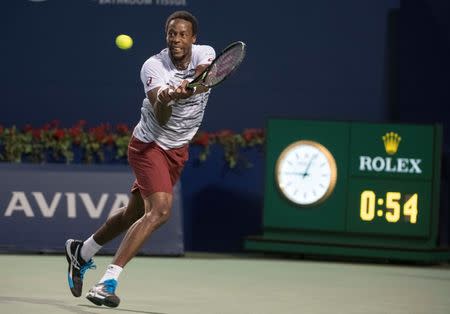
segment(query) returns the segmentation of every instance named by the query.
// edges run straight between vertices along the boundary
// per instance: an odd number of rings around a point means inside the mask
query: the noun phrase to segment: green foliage
[[[204,161],[207,159],[210,149],[210,145],[217,144],[221,145],[224,151],[224,158],[227,164],[231,168],[235,168],[239,162],[243,162],[248,167],[252,167],[251,163],[244,159],[240,153],[242,149],[252,147],[263,145],[265,140],[264,131],[261,129],[246,129],[241,133],[235,133],[230,130],[223,130],[214,133],[198,132],[191,142],[195,145],[203,146],[203,149],[199,156],[199,161]]]
[[[109,147],[116,153],[115,158],[119,160],[126,157],[126,147],[131,136],[128,126],[121,124],[117,125],[114,130],[109,124],[102,124],[96,127],[86,129],[86,122],[82,119],[70,128],[59,128],[59,121],[53,121],[39,128],[34,128],[30,125],[26,125],[23,129],[19,130],[15,125],[9,128],[0,127],[0,161],[11,162],[30,162],[34,163],[55,162],[64,162],[68,164],[74,162],[74,151],[81,151],[82,153],[80,162],[85,163],[103,162],[105,159],[105,148]]]
[[[55,120],[37,129],[28,124],[20,130],[15,126],[5,128],[0,125],[0,161],[7,162],[30,162],[34,163],[57,162],[63,162],[69,164],[75,162],[80,163],[96,163],[111,162],[111,159],[106,160],[106,153],[114,153],[113,159],[119,161],[126,162],[128,145],[131,137],[130,128],[125,124],[118,124],[114,128],[107,124],[102,124],[87,129],[85,120],[80,120],[70,128],[63,128],[59,127],[59,121]],[[219,145],[223,148],[225,161],[230,168],[234,168],[239,162],[243,162],[247,167],[252,165],[241,156],[240,151],[245,148],[264,145],[264,131],[260,129],[247,129],[240,133],[235,133],[229,130],[222,130],[218,132],[198,132],[191,142],[191,145],[196,145],[202,148],[197,159],[204,162],[209,155],[211,145]],[[75,151],[81,152],[81,159],[75,160]]]

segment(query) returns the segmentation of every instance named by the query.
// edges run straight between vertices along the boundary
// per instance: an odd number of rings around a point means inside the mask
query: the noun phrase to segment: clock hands
[[[284,171],[284,174],[289,175],[297,175],[301,177],[302,179],[309,175],[308,171],[311,166],[311,165],[313,161],[318,155],[316,154],[312,156],[308,162],[308,163],[304,171],[303,172],[295,171]]]
[[[313,160],[319,155],[316,154],[312,156],[307,165],[303,174],[302,173],[302,178],[303,178],[309,175],[308,171],[311,165]]]
[[[303,173],[302,172],[290,171],[286,171],[282,173],[285,173],[283,174],[292,175],[298,175],[303,176]]]

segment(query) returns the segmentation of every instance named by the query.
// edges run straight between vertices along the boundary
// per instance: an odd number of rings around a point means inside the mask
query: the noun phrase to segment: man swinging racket
[[[94,234],[84,241],[69,239],[66,243],[66,256],[68,263],[68,281],[71,292],[76,298],[81,295],[84,275],[87,270],[95,267],[92,258],[104,245],[125,231],[127,231],[111,263],[100,281],[90,289],[86,296],[93,304],[114,307],[119,306],[120,300],[115,293],[119,276],[125,266],[137,253],[149,236],[169,218],[173,198],[172,191],[188,158],[188,144],[200,127],[209,96],[211,87],[218,84],[236,69],[245,55],[245,43],[236,42],[225,49],[217,59],[213,48],[206,45],[196,45],[198,23],[196,18],[190,13],[185,11],[176,11],[167,18],[165,28],[167,47],[157,54],[149,58],[142,66],[141,77],[146,95],[141,108],[141,119],[135,127],[128,148],[128,160],[136,178],[131,190],[131,196],[128,205],[115,212]]]

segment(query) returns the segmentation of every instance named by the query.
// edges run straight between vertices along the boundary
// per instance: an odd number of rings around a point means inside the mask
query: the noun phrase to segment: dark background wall
[[[166,17],[175,10],[190,10],[201,21],[198,42],[212,45],[219,51],[233,40],[244,40],[248,46],[248,56],[236,75],[213,91],[202,128],[211,131],[225,128],[237,131],[250,127],[264,127],[268,117],[378,122],[439,123],[444,124],[444,177],[448,175],[450,143],[449,127],[450,79],[450,3],[444,0],[351,0],[281,1],[131,0],[50,0],[45,1],[7,0],[0,2],[0,25],[2,30],[0,68],[0,124],[22,126],[27,123],[38,126],[57,118],[67,127],[83,118],[90,124],[124,122],[132,126],[138,121],[143,92],[139,74],[142,62],[165,47],[164,25]],[[225,174],[219,169],[215,180],[226,180],[211,184],[211,171],[202,170],[201,192],[189,194],[194,203],[188,204],[186,226],[196,231],[188,232],[187,248],[196,247],[191,242],[214,230],[229,231],[226,226],[206,226],[212,213],[207,209],[210,202],[202,196],[208,194],[212,201],[224,196],[220,211],[214,212],[218,221],[227,219],[227,208],[233,208],[234,219],[229,228],[239,228],[240,213],[234,202],[244,200],[240,206],[251,209],[245,219],[251,232],[256,232],[262,201],[262,165],[248,175]],[[118,50],[113,41],[119,33],[129,34],[134,40],[134,47],[128,51]],[[198,177],[198,172],[189,166],[184,177]],[[208,244],[202,243],[198,247],[209,249]],[[239,196],[225,198],[237,191]],[[252,193],[244,194],[246,186]]]
[[[394,119],[404,122],[434,123],[439,122],[444,124],[445,134],[446,151],[450,152],[450,135],[449,131],[450,117],[449,111],[450,97],[450,2],[439,0],[420,0],[408,1],[401,1],[401,9],[398,15],[398,52],[396,66],[398,70],[398,107],[394,109]]]
[[[200,20],[199,43],[211,44],[219,51],[233,40],[244,40],[248,45],[248,56],[242,68],[233,79],[214,91],[204,124],[205,129],[263,127],[268,116],[280,116],[306,118],[381,121],[388,115],[385,93],[387,13],[396,3],[392,1],[324,0],[315,1],[249,2],[236,0],[214,1],[186,0],[187,6],[164,6],[153,0],[153,5],[107,5],[118,1],[75,1],[49,0],[41,2],[2,1],[2,20],[3,37],[1,89],[3,105],[0,112],[3,124],[32,122],[38,124],[56,117],[69,125],[79,119],[85,119],[92,123],[106,121],[135,123],[139,116],[139,107],[144,95],[139,78],[140,66],[150,56],[165,47],[164,23],[167,16],[176,9],[191,10]],[[129,51],[122,51],[114,46],[114,37],[124,32],[134,38],[135,46]],[[144,3],[137,0],[128,3]]]

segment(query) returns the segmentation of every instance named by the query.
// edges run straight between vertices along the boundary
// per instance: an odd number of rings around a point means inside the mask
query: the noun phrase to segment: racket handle
[[[196,82],[190,82],[192,83],[188,83],[186,87],[186,89],[191,90],[195,89],[199,84]]]

